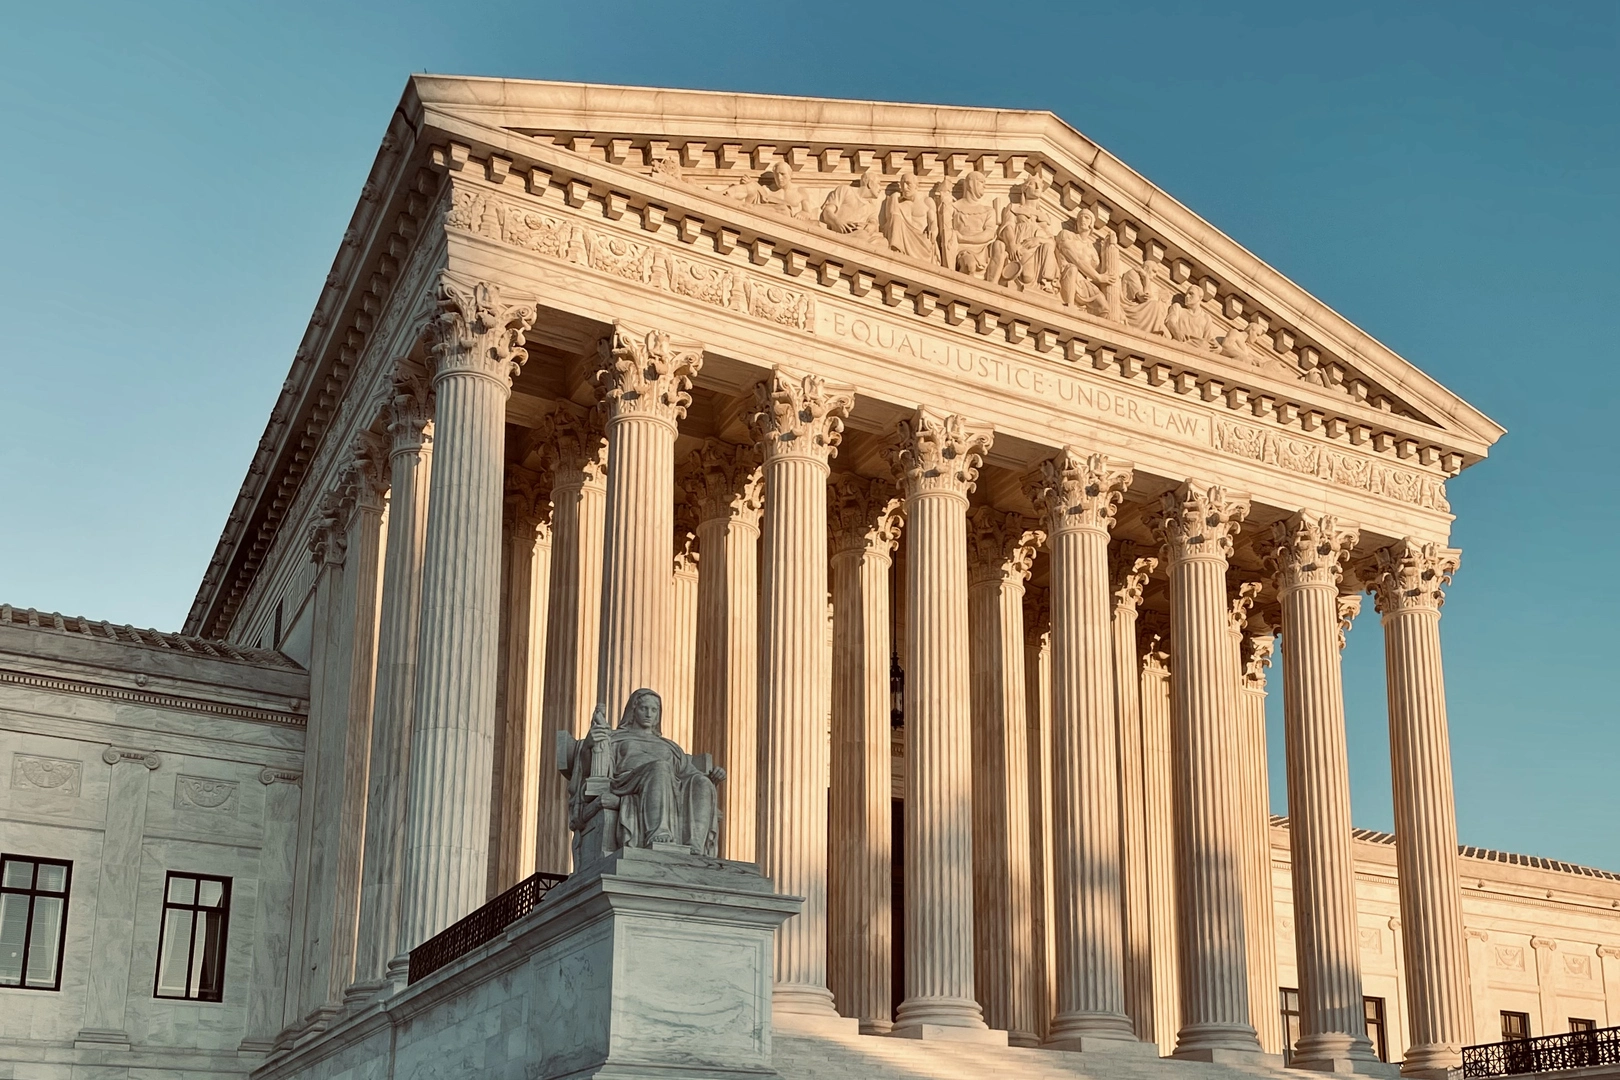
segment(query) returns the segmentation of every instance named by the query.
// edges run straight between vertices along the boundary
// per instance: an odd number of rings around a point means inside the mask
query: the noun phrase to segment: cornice
[[[307,722],[304,711],[279,712],[236,705],[206,699],[136,690],[86,681],[0,668],[0,684],[95,697],[149,707],[198,713],[219,717],[301,727]]]

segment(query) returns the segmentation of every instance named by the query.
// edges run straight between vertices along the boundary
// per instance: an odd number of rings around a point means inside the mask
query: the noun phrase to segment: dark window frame
[[[1530,1013],[1513,1010],[1500,1010],[1502,1041],[1507,1042],[1528,1040],[1534,1036],[1530,1024]],[[1511,1016],[1522,1023],[1522,1034],[1509,1033],[1509,1020]]]
[[[1589,1034],[1598,1030],[1595,1020],[1587,1018],[1568,1017],[1568,1028],[1570,1033],[1579,1034]]]
[[[28,895],[29,900],[24,932],[20,980],[19,984],[0,983],[0,989],[32,990],[47,992],[60,992],[72,881],[72,861],[0,851],[0,893]],[[62,907],[57,943],[54,978],[50,986],[28,984],[29,951],[32,943],[35,902],[41,896],[61,899]],[[34,867],[28,889],[3,886],[5,865],[13,860],[32,863]],[[64,881],[60,892],[38,890],[39,868],[41,864],[63,867]]]
[[[171,870],[165,873],[160,914],[153,997],[157,1000],[220,1003],[224,1001],[232,889],[232,877]],[[180,994],[164,993],[161,988],[165,950],[169,928],[169,914],[170,910],[191,912],[192,920],[184,993]],[[197,955],[197,926],[202,914],[219,911],[221,923],[217,956],[218,990],[209,991],[199,986],[197,994],[191,994],[192,974],[201,959]],[[177,877],[194,882],[193,901],[188,904],[169,900],[171,884]],[[222,887],[221,901],[217,908],[201,905],[196,901],[204,881],[219,883]]]
[[[1363,996],[1364,1012],[1364,1024],[1373,1043],[1373,1047],[1378,1058],[1382,1062],[1388,1063],[1388,1030],[1386,1004],[1384,997]],[[1376,1025],[1377,1034],[1374,1038],[1371,1031]]]
[[[1279,1010],[1283,1040],[1283,1054],[1285,1068],[1291,1063],[1297,1039],[1296,1035],[1302,1030],[1300,1022],[1300,992],[1297,988],[1281,987],[1279,991]]]

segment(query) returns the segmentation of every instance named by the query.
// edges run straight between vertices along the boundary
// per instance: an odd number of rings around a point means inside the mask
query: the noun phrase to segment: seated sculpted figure
[[[952,199],[948,185],[941,192],[941,221],[943,233],[944,264],[966,274],[981,275],[989,265],[991,244],[995,241],[1002,204],[987,195],[985,175],[973,169],[961,180],[962,198]]]
[[[1040,172],[1034,172],[1022,183],[1019,200],[1004,209],[996,240],[991,244],[989,263],[985,274],[986,280],[996,284],[1006,284],[1022,289],[1032,286],[1056,289],[1058,274],[1054,252],[1055,220],[1041,201],[1049,185]]]
[[[1119,279],[1117,243],[1113,231],[1096,228],[1094,211],[1083,208],[1075,217],[1071,230],[1060,231],[1055,238],[1055,257],[1059,267],[1059,292],[1065,304],[1102,317],[1118,318],[1116,311]]]
[[[1165,336],[1165,322],[1169,304],[1156,279],[1153,267],[1148,266],[1138,269],[1133,266],[1126,269],[1121,279],[1121,305],[1125,322],[1132,327],[1145,333]]]
[[[883,185],[881,175],[876,168],[865,170],[857,186],[835,188],[826,198],[820,212],[820,220],[829,229],[865,246],[884,249],[887,245],[879,229],[879,218],[883,200]]]
[[[1173,339],[1201,349],[1216,349],[1213,320],[1203,306],[1204,296],[1202,286],[1189,282],[1183,285],[1183,291],[1178,304],[1170,309],[1165,318],[1165,327]]]
[[[937,211],[934,203],[922,195],[918,179],[913,172],[900,174],[897,191],[888,196],[880,216],[880,227],[892,250],[903,255],[933,263],[940,261],[937,233]]]
[[[662,704],[658,693],[644,688],[631,693],[616,729],[607,728],[605,707],[598,704],[587,738],[575,741],[567,732],[559,733],[559,767],[568,777],[570,827],[574,834],[575,867],[586,866],[625,847],[648,848],[655,844],[675,844],[690,848],[695,854],[715,856],[720,818],[716,786],[726,775],[706,754],[691,755],[661,734]]]

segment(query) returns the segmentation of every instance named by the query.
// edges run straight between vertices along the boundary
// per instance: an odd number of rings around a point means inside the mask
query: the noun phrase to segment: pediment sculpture
[[[655,691],[643,688],[630,693],[617,726],[609,728],[605,704],[597,704],[586,738],[576,739],[566,731],[557,733],[558,769],[567,777],[569,815],[575,870],[586,868],[626,848],[684,847],[699,855],[716,857],[720,820],[716,785],[726,778],[709,754],[689,754],[674,741],[661,735],[662,699]]]

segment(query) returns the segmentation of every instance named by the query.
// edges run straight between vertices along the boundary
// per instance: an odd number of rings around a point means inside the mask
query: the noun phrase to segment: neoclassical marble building
[[[1409,1075],[1443,1075],[1478,1032],[1460,887],[1439,629],[1444,590],[1458,566],[1444,482],[1484,457],[1503,429],[1050,114],[422,75],[407,84],[179,641],[224,642],[247,658],[286,655],[307,671],[301,753],[283,933],[252,971],[260,1015],[245,1050],[270,1063],[405,983],[409,951],[534,871],[569,871],[568,810],[552,747],[644,685],[664,695],[666,734],[724,766],[720,856],[751,862],[804,908],[775,934],[773,1013],[778,1030],[813,1034],[853,1017],[863,1033],[1087,1050],[1140,1041],[1183,1059],[1260,1064],[1284,1050],[1263,696],[1285,697],[1289,821],[1284,897],[1300,1032],[1294,1066],[1376,1072],[1368,1031],[1339,656],[1351,621],[1370,593],[1386,642],[1401,984],[1398,1056]]]

